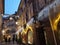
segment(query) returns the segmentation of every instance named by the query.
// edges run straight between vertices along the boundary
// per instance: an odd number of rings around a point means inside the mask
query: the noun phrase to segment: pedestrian
[[[15,40],[15,35],[13,35],[12,42],[13,40],[13,45]]]
[[[5,34],[3,37],[3,38],[5,42]]]
[[[15,40],[17,43],[17,36],[16,34]]]
[[[5,37],[5,41],[7,44],[7,37]]]
[[[11,38],[9,36],[8,42],[10,43],[11,42]]]

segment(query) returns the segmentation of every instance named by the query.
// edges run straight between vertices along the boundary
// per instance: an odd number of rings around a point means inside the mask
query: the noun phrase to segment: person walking
[[[5,41],[7,44],[7,37],[5,37]]]
[[[15,35],[13,35],[12,42],[13,40],[13,45],[15,40]]]
[[[9,36],[8,42],[10,43],[11,42],[11,38]]]

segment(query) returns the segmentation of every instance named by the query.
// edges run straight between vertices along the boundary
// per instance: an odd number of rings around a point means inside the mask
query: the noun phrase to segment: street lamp
[[[10,21],[11,20],[14,18],[10,17]]]
[[[5,31],[3,29],[2,32],[3,36],[5,33]]]
[[[16,25],[18,25],[18,22],[16,22]]]

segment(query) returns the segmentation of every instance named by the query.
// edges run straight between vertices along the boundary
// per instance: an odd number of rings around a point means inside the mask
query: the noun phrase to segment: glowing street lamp
[[[14,18],[10,17],[10,21],[11,20]]]
[[[15,23],[18,24],[18,22]]]
[[[16,24],[17,25],[19,25],[17,21]]]
[[[3,29],[2,32],[3,36],[5,33],[5,31]]]

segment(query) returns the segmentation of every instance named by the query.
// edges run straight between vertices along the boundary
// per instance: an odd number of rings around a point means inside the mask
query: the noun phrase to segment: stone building
[[[4,0],[0,0],[0,14],[3,14],[4,12]]]
[[[4,0],[0,0],[0,42],[2,38],[2,17],[4,13]]]
[[[33,42],[35,45],[40,45],[40,39],[42,39],[42,38],[40,38],[40,35],[39,34],[40,34],[40,29],[39,28],[42,27],[42,25],[44,25],[44,35],[45,37],[44,37],[46,42],[45,43],[49,45],[56,45],[57,43],[55,38],[53,34],[53,33],[48,15],[49,15],[49,11],[50,11],[49,5],[52,5],[53,4],[55,5],[53,2],[55,2],[55,0],[21,0],[19,7],[18,7],[17,15],[19,15],[20,16],[20,19],[18,21],[21,27],[25,27],[26,28],[25,25],[27,25],[28,22],[30,22],[33,17],[33,22],[32,22],[32,25],[31,24],[29,25],[32,29],[33,30],[33,35],[32,38],[33,38]],[[29,43],[27,40],[30,40],[28,39],[28,32],[29,30],[27,30],[27,34],[25,35],[23,34],[26,39],[26,44]],[[49,11],[42,11],[45,10],[46,7]],[[43,24],[41,25],[41,24]],[[47,7],[48,7],[48,8]],[[39,24],[40,23],[40,24]],[[43,34],[42,34],[43,35]],[[26,37],[25,37],[26,36]],[[42,44],[41,45],[42,45]]]

